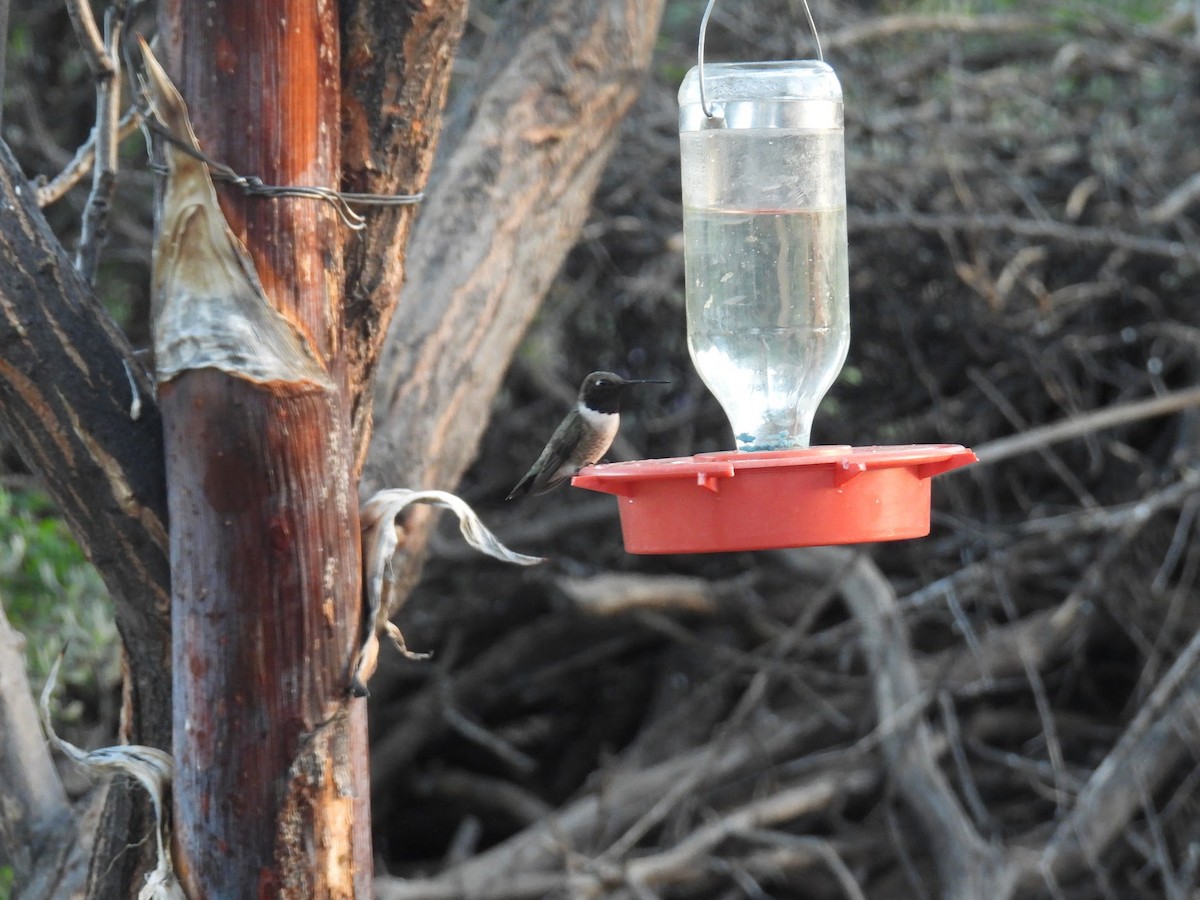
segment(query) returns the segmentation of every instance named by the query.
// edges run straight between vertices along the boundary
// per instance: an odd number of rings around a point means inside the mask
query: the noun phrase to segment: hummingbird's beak
[[[666,380],[654,379],[631,379],[624,382],[627,384],[647,384],[651,383],[658,384],[669,384],[670,382]]]

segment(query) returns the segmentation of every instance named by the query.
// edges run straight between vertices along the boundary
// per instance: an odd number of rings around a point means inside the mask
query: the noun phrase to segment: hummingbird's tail
[[[531,471],[524,476],[504,499],[511,500],[519,498],[529,493],[534,477],[534,472]]]

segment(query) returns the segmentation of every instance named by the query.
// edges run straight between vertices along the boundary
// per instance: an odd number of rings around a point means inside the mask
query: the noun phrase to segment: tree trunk
[[[132,684],[128,737],[136,742],[169,747],[169,691],[162,676],[169,668],[167,525],[160,417],[147,379],[126,340],[82,280],[34,203],[33,192],[5,145],[0,142],[0,205],[5,223],[0,248],[0,422],[20,449],[24,462],[37,473],[113,595],[122,639],[131,654],[131,664],[150,674]]]
[[[170,694],[169,571],[161,422],[149,383],[125,339],[75,269],[34,202],[34,192],[6,147],[0,142],[0,202],[4,223],[0,252],[0,422],[19,448],[24,461],[40,478],[113,596],[117,623],[128,664],[123,739],[167,749],[171,745]],[[137,846],[150,824],[148,801],[127,779],[116,779],[110,789],[91,874],[92,895],[108,896],[138,880],[153,852],[153,841]],[[45,896],[61,894],[53,886]]]
[[[387,485],[453,489],[475,455],[495,393],[526,328],[588,215],[593,194],[617,138],[621,119],[637,98],[653,53],[662,9],[662,0],[535,1],[509,6],[481,64],[468,121],[451,153],[440,163],[409,247],[405,297],[420,299],[399,306],[381,357],[376,388],[375,432],[363,480],[371,490]],[[396,597],[404,597],[416,579],[431,515],[424,507],[411,515]]]
[[[164,368],[170,334],[156,334],[171,527],[176,862],[183,884],[196,897],[290,896],[359,897],[370,894],[371,867],[365,704],[348,699],[348,668],[360,630],[362,603],[357,491],[354,487],[343,327],[340,219],[330,204],[312,199],[248,197],[226,189],[220,203],[230,227],[249,253],[262,288],[253,312],[290,335],[310,375],[293,377],[196,362],[173,374]],[[235,0],[175,0],[159,9],[168,66],[190,110],[203,152],[269,184],[339,186],[339,21],[335,4],[282,0],[252,5]],[[171,294],[173,273],[186,266],[195,217],[171,221],[168,185],[155,260],[157,332],[171,315],[200,320],[225,298]],[[266,347],[267,363],[287,369],[298,361]],[[233,350],[250,355],[267,346],[252,339]]]
[[[166,489],[161,418],[157,401],[129,345],[82,280],[34,202],[35,193],[5,146],[0,142],[0,207],[6,211],[0,241],[0,420],[27,464],[37,473],[111,591],[128,664],[123,740],[171,748],[171,621]],[[388,194],[423,189],[437,141],[453,57],[465,14],[465,0],[424,7],[396,4],[389,0],[343,0],[345,63],[341,136],[345,149],[345,189]],[[356,421],[369,423],[369,380],[403,273],[403,256],[414,207],[363,209],[369,224],[365,233],[338,233],[353,254],[345,305],[349,392],[357,406]],[[129,896],[153,858],[153,843],[144,840],[151,821],[144,792],[126,778],[115,779],[99,826],[88,892],[91,897]],[[357,818],[356,852],[363,853],[367,818],[363,809]],[[361,460],[370,428],[360,426],[355,433],[356,456]],[[210,113],[219,137],[228,121]],[[260,65],[242,68],[247,77],[258,77]],[[177,4],[171,14],[178,21],[184,10]],[[361,869],[359,883],[369,878],[369,868]]]
[[[353,632],[358,590],[337,584],[336,603],[355,598],[350,617],[336,612],[334,626],[311,616],[311,569],[282,545],[303,546],[314,483],[328,474],[333,487],[343,475],[331,461],[348,446],[360,462],[369,434],[370,402],[364,395],[405,270],[402,257],[413,208],[367,210],[368,233],[348,236],[318,201],[247,199],[223,195],[224,209],[251,251],[272,303],[304,328],[334,378],[333,392],[296,395],[238,385],[210,370],[181,375],[163,390],[164,404],[173,409],[171,458],[187,468],[231,446],[252,457],[233,467],[212,459],[211,480],[192,480],[194,494],[172,499],[177,573],[184,555],[214,554],[175,595],[205,601],[230,622],[259,666],[245,682],[274,715],[295,717],[270,730],[272,753],[321,760],[319,744],[361,740],[362,730],[308,729],[303,718],[314,710],[343,709],[340,678],[311,676]],[[406,334],[404,357],[424,338],[455,356],[454,342],[437,323],[453,317],[465,337],[483,322],[488,378],[464,381],[458,367],[438,372],[448,383],[435,387],[424,370],[393,369],[384,397],[412,378],[435,389],[383,414],[390,445],[405,448],[396,465],[377,468],[376,483],[452,484],[469,458],[508,357],[582,219],[612,139],[606,135],[633,100],[649,57],[661,4],[604,3],[594,9],[540,0],[504,26],[513,64],[488,66],[473,124],[445,172],[486,172],[490,153],[504,160],[500,173],[525,200],[454,239],[476,266],[500,265],[505,289],[478,305],[442,307],[438,241],[470,218],[475,178],[446,185],[422,213],[428,224],[423,263],[395,333]],[[17,230],[5,226],[6,246],[22,261],[0,267],[0,296],[9,303],[0,331],[11,368],[0,372],[4,416],[24,456],[39,472],[114,592],[130,665],[130,739],[168,747],[168,575],[162,444],[158,406],[141,380],[141,415],[133,420],[124,362],[141,378],[124,341],[91,298],[39,215],[16,165],[4,158],[0,197],[20,214]],[[246,13],[230,2],[215,6],[172,0],[162,10],[165,55],[189,102],[204,150],[239,170],[273,183],[336,185],[336,154],[307,169],[319,140],[281,134],[300,85],[338,70],[337,56],[254,64],[245,43],[257,20],[291,25],[264,38],[291,44],[305,10]],[[396,5],[389,0],[344,0],[341,129],[344,189],[409,193],[423,188],[441,124],[440,112],[466,5],[460,0],[434,6]],[[92,895],[123,895],[134,881],[136,850],[115,854],[145,836],[138,791],[113,790],[93,868]],[[326,471],[311,480],[288,480],[287,460],[268,453],[270,435],[287,446],[302,429],[326,454]],[[433,461],[421,427],[397,437],[427,415],[464,435],[445,466]],[[318,522],[320,559],[333,560],[351,533],[357,579],[357,527],[337,528],[340,512]],[[509,228],[526,228],[535,250],[519,257],[474,250]],[[236,651],[218,648],[200,663],[207,678],[238,677]],[[235,695],[225,707],[206,707],[210,722],[234,732],[251,701]],[[502,142],[488,127],[489,116],[504,117],[519,97],[526,125]],[[241,480],[223,498],[259,512],[220,515],[205,492],[235,475]],[[223,750],[220,761],[242,771],[269,772],[266,747],[259,755]],[[251,563],[260,563],[293,584],[260,598]],[[241,487],[260,487],[263,476],[288,497],[277,506],[237,495]],[[258,779],[278,787],[265,801],[316,793],[288,790],[300,777],[289,765],[282,775]],[[349,252],[348,292],[339,299],[334,261],[339,239]],[[328,273],[319,286],[280,290],[292,271]],[[257,799],[226,795],[210,803],[206,822],[223,815],[234,801],[249,809]],[[54,371],[54,391],[30,390],[26,371]],[[187,397],[242,404],[226,416],[187,403]],[[361,809],[352,852],[365,859],[367,817]],[[303,229],[325,230],[314,267]],[[363,800],[359,747],[352,748],[352,787]],[[230,430],[255,405],[263,429]],[[337,447],[350,403],[355,403],[353,437]],[[275,849],[293,847],[283,825],[265,839]],[[242,94],[238,79],[266,86],[267,99]],[[293,804],[270,821],[296,824],[302,811]],[[272,689],[309,698],[270,706]],[[340,133],[321,107],[322,135]],[[496,318],[496,303],[516,304],[515,315]],[[297,228],[301,237],[274,240],[276,229]],[[268,893],[281,872],[262,868]],[[338,309],[344,310],[346,340],[339,344]],[[234,602],[233,586],[250,595],[244,607]],[[264,537],[252,535],[254,518],[266,522]],[[453,278],[466,280],[466,268],[455,263]],[[254,808],[262,822],[279,812]],[[468,387],[471,403],[456,406]],[[253,543],[243,550],[235,532]],[[20,362],[25,343],[31,364]]]
[[[384,195],[417,193],[425,189],[442,129],[442,111],[446,101],[454,58],[466,16],[467,0],[444,0],[429,4],[399,3],[394,0],[342,0],[342,164],[343,190]],[[409,234],[419,205],[362,207],[368,227],[346,237],[346,290],[345,299],[349,380],[354,392],[353,433],[357,474],[361,471],[371,434],[373,375],[403,283]],[[418,305],[430,299],[411,291],[410,300]]]

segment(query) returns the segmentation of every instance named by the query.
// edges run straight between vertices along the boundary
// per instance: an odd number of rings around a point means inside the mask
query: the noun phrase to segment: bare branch
[[[1100,430],[1159,416],[1169,415],[1200,404],[1200,388],[1189,388],[1160,396],[1101,409],[986,443],[975,448],[980,464],[994,463],[1023,453],[1041,449],[1051,444],[1083,436]]]
[[[936,858],[945,898],[1006,897],[1011,890],[1012,875],[1002,854],[982,840],[938,766],[928,725],[911,713],[927,703],[909,647],[908,637],[892,587],[869,558],[851,551],[829,549],[823,554],[831,561],[855,560],[842,581],[842,593],[861,628],[863,645],[873,676],[881,745],[892,777],[902,797],[920,820],[934,846],[940,848]],[[788,560],[793,552],[784,550],[779,556]]]
[[[1127,829],[1129,821],[1141,811],[1143,792],[1153,793],[1184,756],[1194,748],[1200,732],[1200,632],[1196,633],[1142,706],[1113,749],[1093,773],[1068,814],[1058,824],[1048,843],[1039,852],[1026,842],[1026,851],[1016,856],[1021,884],[1026,887],[1043,883],[1053,886],[1100,860],[1109,844]]]
[[[89,284],[94,284],[99,264],[100,253],[107,236],[107,219],[116,183],[120,96],[120,42],[123,21],[116,6],[106,9],[103,40],[99,36],[88,0],[72,0],[69,6],[73,23],[96,81],[96,121],[93,131],[95,150],[92,187],[84,210],[76,262],[77,268]]]
[[[102,35],[93,14],[89,0],[68,0],[66,6],[79,44],[84,53],[84,58],[97,81],[114,77],[118,70],[109,54],[107,40]]]
[[[1071,636],[1077,636],[1086,625],[1090,611],[1082,596],[1072,596],[1056,608],[1039,611],[1019,620],[987,630],[976,651],[957,647],[947,651],[942,656],[922,659],[917,670],[928,679],[937,679],[955,692],[974,693],[981,681],[985,686],[997,680],[1026,672],[1026,665],[1040,671],[1069,649]]]
[[[705,579],[686,576],[650,575],[611,572],[587,578],[562,577],[556,581],[579,610],[590,615],[615,615],[635,610],[672,610],[695,613],[711,614],[717,610],[712,583]]]
[[[6,68],[6,53],[8,38],[9,0],[0,0],[0,101],[4,97],[5,76]],[[0,102],[0,129],[3,124],[3,103]]]
[[[1167,223],[1178,217],[1194,202],[1200,198],[1200,172],[1191,176],[1173,190],[1146,213],[1145,218],[1148,223],[1159,225]]]
[[[406,883],[384,878],[376,881],[379,898],[423,898],[473,896],[494,884],[500,874],[517,871],[533,877],[560,866],[563,855],[599,832],[625,827],[649,812],[673,787],[686,782],[697,790],[732,779],[767,760],[785,758],[807,740],[827,726],[823,716],[809,715],[762,723],[763,727],[744,727],[731,734],[720,735],[710,743],[646,769],[610,772],[597,788],[493,848],[445,871],[439,878]]]
[[[676,881],[685,880],[720,843],[732,837],[745,836],[754,830],[781,824],[826,808],[836,801],[843,801],[872,789],[878,781],[876,775],[869,767],[861,766],[844,771],[834,771],[787,786],[721,815],[667,850],[629,862],[625,868],[626,878],[634,884],[651,887],[667,886]]]
[[[8,227],[0,241],[0,339],[6,349],[0,369],[0,419],[26,464],[39,475],[88,557],[97,564],[116,602],[116,621],[130,655],[131,687],[140,702],[131,710],[130,737],[142,743],[170,746],[170,647],[165,478],[160,417],[151,386],[126,340],[78,276],[33,200],[28,184],[7,148],[0,144],[0,200]],[[139,418],[131,420],[128,372],[133,372],[143,398]]]
[[[97,134],[94,129],[86,141],[80,146],[75,155],[59,174],[47,183],[39,184],[36,189],[36,203],[43,208],[59,200],[92,170],[96,157],[96,140]],[[120,119],[117,129],[117,140],[118,144],[138,129],[140,122],[140,112],[132,106]]]
[[[912,33],[943,32],[976,35],[998,35],[1027,33],[1045,25],[1044,21],[1035,17],[1019,15],[982,15],[967,13],[939,13],[935,14],[902,14],[875,17],[838,30],[822,39],[826,49],[844,50],[864,43],[893,40],[897,37]]]
[[[16,872],[18,886],[31,876],[34,867],[50,842],[70,842],[73,830],[69,803],[43,738],[25,668],[24,638],[11,627],[0,603],[0,782],[5,786],[0,802],[0,850]]]
[[[852,215],[849,221],[850,231],[887,231],[906,228],[939,232],[947,230],[968,233],[1007,233],[1021,237],[1059,242],[1071,246],[1118,249],[1148,256],[1173,260],[1200,261],[1200,250],[1183,241],[1173,241],[1110,228],[1077,225],[1053,221],[1041,221],[1009,215],[900,212],[880,212]]]
[[[761,829],[789,822],[802,816],[816,814],[874,788],[878,778],[866,765],[832,770],[799,781],[723,813],[670,848],[620,865],[598,861],[581,861],[576,872],[566,875],[543,875],[525,868],[513,871],[497,867],[486,891],[489,897],[538,897],[552,893],[554,887],[568,889],[570,897],[595,898],[610,896],[622,885],[645,892],[693,883],[704,874],[703,861],[722,843],[732,838],[763,839]],[[406,881],[384,877],[376,880],[377,896],[386,900],[409,900],[473,896],[470,886],[448,876],[439,879]],[[805,867],[825,861],[851,897],[862,896],[854,893],[853,881],[837,853],[825,842],[787,835],[789,848],[814,851],[798,863]]]

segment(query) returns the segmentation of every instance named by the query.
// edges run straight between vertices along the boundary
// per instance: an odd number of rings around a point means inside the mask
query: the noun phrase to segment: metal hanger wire
[[[708,23],[715,4],[717,0],[708,0],[700,23],[697,54],[697,68],[701,109],[706,117],[712,119],[715,115],[706,95],[704,68],[704,56],[705,40]],[[808,0],[802,0],[807,20],[814,38],[818,60],[824,61],[820,37],[809,5]]]

